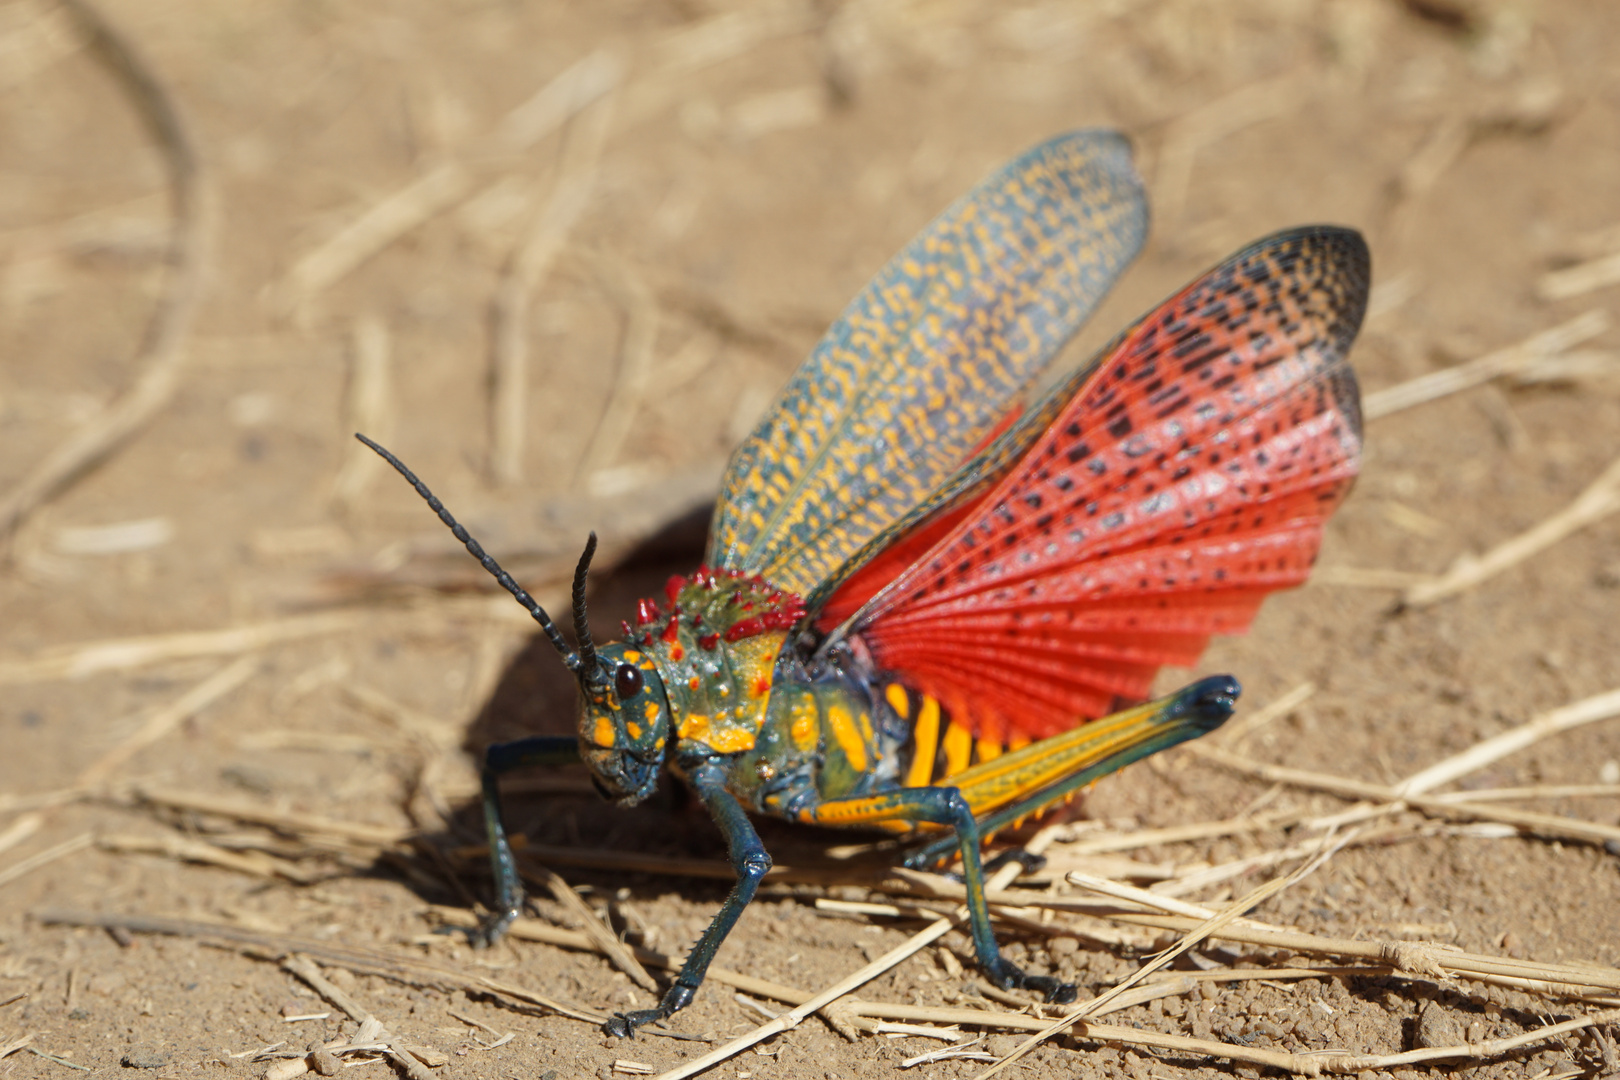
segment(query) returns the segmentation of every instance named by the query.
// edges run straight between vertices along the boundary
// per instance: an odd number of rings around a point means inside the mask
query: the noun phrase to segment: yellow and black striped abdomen
[[[1007,741],[992,737],[976,738],[968,726],[952,718],[937,699],[894,681],[884,687],[884,702],[898,719],[910,726],[910,737],[903,783],[907,788],[946,784],[971,767],[992,761],[1008,751],[1016,751],[1030,744],[1030,739],[1021,733],[1014,733]]]

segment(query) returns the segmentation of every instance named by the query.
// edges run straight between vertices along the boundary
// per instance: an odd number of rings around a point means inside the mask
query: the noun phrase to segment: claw
[[[617,1013],[604,1023],[602,1030],[607,1035],[628,1038],[634,1038],[636,1029],[646,1024],[664,1020],[690,1003],[695,993],[692,989],[678,983],[670,987],[657,1007],[647,1010],[640,1010],[627,1013]]]
[[[1046,866],[1047,860],[1045,856],[1031,853],[1021,848],[1015,848],[1001,852],[984,863],[982,872],[988,877],[1005,866],[1015,862],[1021,866],[1021,876],[1038,872]],[[961,874],[955,871],[945,871],[940,875],[959,884],[965,883]],[[913,867],[908,864],[908,868],[921,869],[926,867]]]
[[[1030,975],[1003,958],[999,958],[994,970],[987,969],[986,973],[997,986],[1004,990],[1027,989],[1041,993],[1048,1004],[1066,1004],[1074,1002],[1079,994],[1077,984],[1064,982],[1052,976]]]
[[[477,927],[466,930],[468,940],[474,949],[482,949],[492,947],[504,937],[512,923],[520,916],[521,910],[515,909],[492,914],[482,921]]]

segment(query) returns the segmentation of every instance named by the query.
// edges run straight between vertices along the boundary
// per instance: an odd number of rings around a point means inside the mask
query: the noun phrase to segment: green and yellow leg
[[[1162,699],[1116,713],[969,768],[951,779],[976,816],[976,827],[983,835],[992,833],[1045,808],[1126,765],[1214,730],[1229,718],[1241,689],[1236,679],[1223,675],[1202,679]],[[923,847],[904,861],[911,868],[925,868],[945,859],[958,844],[957,838],[947,837]]]

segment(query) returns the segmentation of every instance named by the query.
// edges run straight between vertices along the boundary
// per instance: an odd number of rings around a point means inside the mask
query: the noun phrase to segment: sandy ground
[[[0,1078],[150,1069],[155,1077],[264,1074],[263,1046],[299,1052],[356,1028],[322,1002],[272,960],[286,936],[416,957],[463,980],[334,975],[401,1040],[447,1054],[435,1076],[606,1077],[621,1059],[664,1070],[710,1045],[657,1036],[615,1046],[590,1024],[465,986],[485,975],[597,1012],[651,1000],[599,956],[525,941],[478,954],[431,930],[488,886],[457,846],[476,843],[473,756],[490,739],[570,724],[569,688],[546,649],[414,499],[347,438],[360,425],[392,444],[548,604],[590,527],[608,565],[642,548],[594,597],[604,635],[666,574],[696,562],[704,504],[726,453],[847,299],[919,226],[992,167],[1052,133],[1095,124],[1133,137],[1156,217],[1149,245],[1068,360],[1248,239],[1321,220],[1361,227],[1374,248],[1376,293],[1354,362],[1369,393],[1488,354],[1583,316],[1557,379],[1499,380],[1368,422],[1363,480],[1331,526],[1316,580],[1269,603],[1250,636],[1216,643],[1199,671],[1238,674],[1247,715],[1307,682],[1315,691],[1285,715],[1211,740],[1244,758],[1386,785],[1558,706],[1620,686],[1620,517],[1601,518],[1457,596],[1402,610],[1399,593],[1565,509],[1620,453],[1614,286],[1546,275],[1620,252],[1620,7],[1574,0],[1124,0],[1003,4],[957,0],[730,4],[715,0],[252,5],[97,0],[171,97],[195,150],[194,311],[169,263],[173,155],[68,8],[15,0],[0,9],[0,486],[9,508],[83,432],[103,432],[151,391],[148,421],[91,469],[20,515],[0,581],[0,1051]],[[1404,813],[1374,821],[1382,842],[1354,845],[1254,913],[1269,922],[1364,941],[1414,939],[1549,963],[1620,965],[1620,886],[1613,843]],[[1562,997],[1407,972],[1221,983],[1115,1013],[1108,1022],[1262,1049],[1380,1053],[1513,1036],[1599,1007]],[[1101,783],[1082,809],[1109,834],[1252,814],[1259,827],[1212,839],[1130,849],[1139,880],[1313,840],[1346,799],[1248,776],[1182,750]],[[864,885],[772,884],[719,955],[722,966],[815,991],[904,940],[922,923],[819,912],[813,898],[874,896]],[[605,807],[571,774],[531,779],[510,810],[533,844],[715,861],[715,831],[674,794],[628,815]],[[1459,780],[1465,789],[1602,784],[1611,791],[1498,803],[1614,827],[1620,739],[1604,722],[1536,742]],[[679,954],[716,908],[722,880],[569,866],[552,864],[637,942]],[[942,1040],[840,1035],[813,1018],[710,1074],[771,1080],[885,1075]],[[1168,937],[1058,919],[1056,937],[1003,931],[1015,959],[1104,990]],[[1258,1074],[1219,1056],[1060,1038],[1011,1068],[1030,1077]],[[1614,1075],[1613,1023],[1490,1058],[1365,1070],[1402,1077],[1458,1068],[1487,1078]],[[955,934],[860,991],[871,1002],[978,1004],[965,938]],[[226,923],[270,943],[253,952],[177,937],[44,925],[43,910]],[[720,1041],[764,1019],[714,981],[670,1030]],[[1313,958],[1217,942],[1178,962],[1183,970],[1284,966]],[[779,863],[815,868],[848,836],[767,829]],[[155,311],[189,315],[175,351],[143,346]],[[179,805],[200,796],[257,809],[280,829]],[[1277,863],[1186,897],[1219,901],[1295,864]],[[975,1077],[981,1062],[918,1065],[930,1076]],[[355,225],[390,222],[387,243],[352,243]],[[537,913],[565,927],[578,922],[547,895]],[[1054,868],[1083,863],[1058,843]]]

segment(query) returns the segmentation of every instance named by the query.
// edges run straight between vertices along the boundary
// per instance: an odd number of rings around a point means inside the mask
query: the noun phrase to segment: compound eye
[[[644,687],[642,672],[636,667],[627,663],[620,663],[617,668],[615,674],[615,691],[618,698],[622,701],[630,699],[641,693]]]

